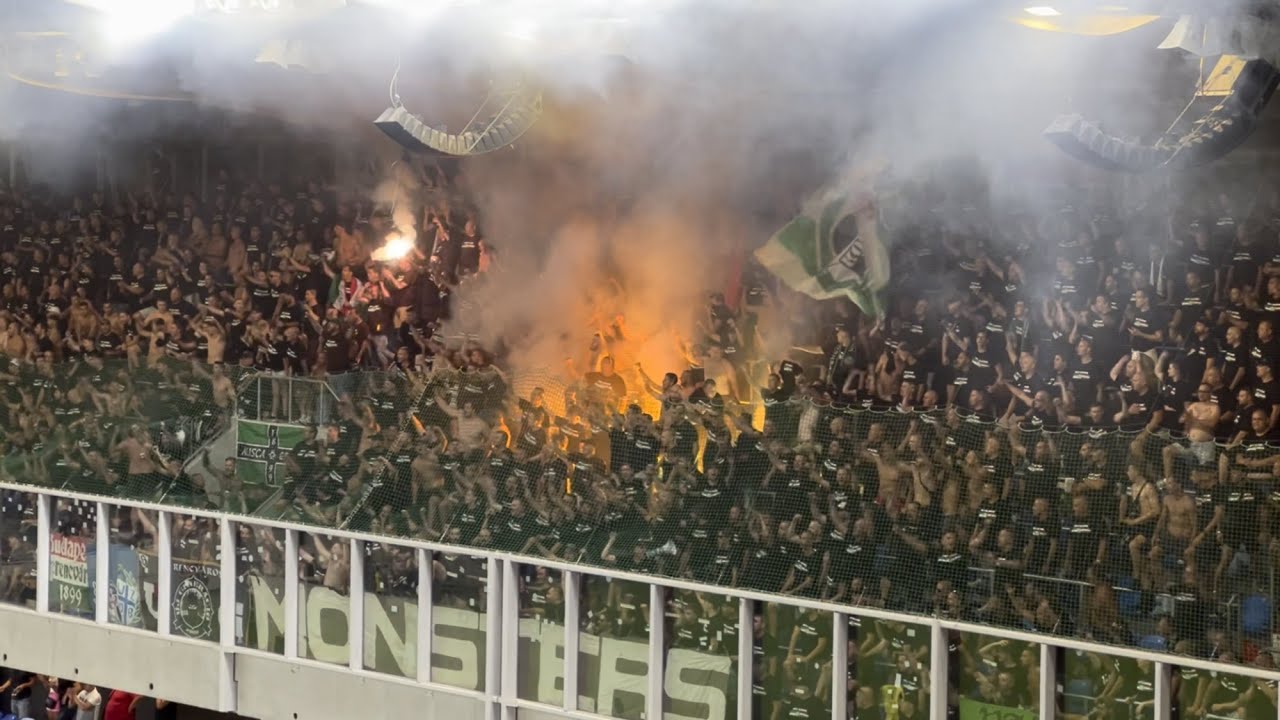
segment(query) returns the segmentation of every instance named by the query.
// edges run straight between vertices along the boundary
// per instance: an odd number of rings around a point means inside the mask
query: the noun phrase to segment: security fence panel
[[[170,627],[172,634],[190,639],[218,642],[220,636],[221,580],[221,546],[220,542],[221,518],[174,513],[171,517],[170,536]]]
[[[34,609],[36,604],[38,528],[38,496],[30,492],[8,489],[0,489],[0,602]]]
[[[961,720],[975,720],[986,717],[1015,718],[1019,720],[1035,720],[1040,714],[1040,648],[1038,644],[967,632],[958,632],[950,634],[949,645],[950,656],[948,692],[952,695],[951,706]]]
[[[365,669],[416,679],[418,675],[417,660],[418,623],[423,619],[422,609],[418,605],[419,564],[416,549],[377,542],[365,542],[364,546],[365,558],[363,566],[363,652],[362,665]]]
[[[236,642],[238,646],[281,655],[285,655],[285,611],[284,606],[286,591],[286,534],[284,529],[239,523],[235,526],[236,576]]]
[[[1277,716],[1277,682],[1220,671],[1174,667],[1172,680],[1173,720],[1212,720],[1270,718]],[[1270,656],[1260,659],[1255,658],[1255,664],[1271,663]]]
[[[665,597],[664,667],[661,671],[663,679],[663,714],[669,720],[737,720],[737,686],[739,635],[739,599],[713,593],[702,593],[686,590],[666,589]]]
[[[584,575],[581,580],[579,610],[578,677],[578,710],[628,720],[642,720],[648,701],[649,646],[650,638],[650,588],[647,584],[593,575]]]
[[[930,673],[931,659],[930,629],[925,626],[868,618],[850,617],[849,621],[846,647],[847,669],[843,687],[847,697],[847,717],[851,720],[872,720],[883,709],[885,715],[905,720],[927,717],[930,711],[931,692],[942,691],[942,684],[935,686]],[[841,686],[837,681],[835,687],[838,692]]]
[[[291,581],[297,583],[298,593],[297,625],[298,631],[297,656],[334,664],[347,665],[350,661],[350,614],[351,544],[343,538],[323,534],[299,533],[298,554],[298,577]]]
[[[158,598],[157,515],[155,511],[123,506],[108,506],[109,535],[108,600],[107,619],[109,623],[155,631],[158,627]]]
[[[484,558],[450,552],[436,552],[432,561],[432,644],[430,677],[433,682],[473,691],[484,691],[487,663],[487,616],[489,584],[488,563]]]
[[[1155,665],[1149,661],[1110,656],[1096,652],[1072,649],[1059,651],[1056,665],[1057,705],[1059,718],[1127,718],[1131,720],[1153,720],[1155,709]]]
[[[832,616],[829,612],[777,603],[757,603],[753,613],[752,717],[767,720],[782,718],[797,720],[831,720],[831,692],[841,692],[833,685],[832,670]]]
[[[96,609],[96,587],[98,504],[87,500],[57,498],[54,502],[50,527],[49,549],[50,553],[48,586],[50,611],[93,620]]]
[[[520,564],[519,569],[519,624],[517,644],[517,696],[522,699],[560,707],[564,700],[566,590],[562,571],[533,564]]]

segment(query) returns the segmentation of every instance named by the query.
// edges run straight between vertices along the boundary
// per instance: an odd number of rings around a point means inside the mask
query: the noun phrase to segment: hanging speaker
[[[1264,60],[1251,60],[1242,65],[1229,94],[1186,125],[1172,129],[1151,145],[1124,140],[1103,131],[1099,124],[1076,115],[1059,117],[1043,133],[1044,137],[1069,155],[1101,169],[1134,173],[1199,166],[1220,159],[1243,143],[1256,130],[1261,113],[1271,99],[1280,83],[1280,70]]]

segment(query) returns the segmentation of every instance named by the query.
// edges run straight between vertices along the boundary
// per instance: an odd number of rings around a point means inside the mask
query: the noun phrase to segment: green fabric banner
[[[237,430],[237,475],[242,482],[249,484],[279,485],[284,475],[284,460],[289,451],[304,438],[304,428],[299,425],[239,420]]]
[[[773,236],[755,255],[759,262],[792,289],[819,300],[845,296],[854,301],[864,312],[873,317],[882,317],[881,293],[891,280],[887,233],[882,226],[876,203],[867,197],[855,198],[846,193],[827,191],[811,199],[801,213]]]

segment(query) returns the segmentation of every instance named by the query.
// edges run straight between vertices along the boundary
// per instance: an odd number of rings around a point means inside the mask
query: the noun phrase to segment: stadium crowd
[[[1158,217],[1104,207],[1068,208],[1040,219],[1008,214],[958,229],[926,211],[895,235],[885,318],[867,317],[848,301],[803,301],[749,262],[734,293],[711,295],[678,368],[615,367],[627,337],[621,320],[595,334],[584,373],[530,384],[510,375],[504,352],[440,334],[458,287],[497,262],[473,207],[452,179],[439,172],[424,179],[417,246],[403,258],[379,261],[370,253],[392,229],[388,210],[305,181],[285,186],[219,177],[211,202],[166,193],[70,197],[23,187],[0,191],[0,422],[0,471],[8,481],[249,513],[524,554],[530,558],[526,594],[553,603],[538,557],[852,605],[898,609],[1230,660],[1269,663],[1272,578],[1280,552],[1280,367],[1280,244],[1275,236],[1280,203],[1239,209],[1226,197],[1184,204]],[[787,716],[833,686],[807,614],[761,612],[761,632],[779,659],[761,690]],[[212,463],[203,444],[227,427],[233,413],[305,425],[304,438],[285,453],[281,481],[264,487],[239,478],[234,458]],[[24,493],[4,491],[5,567],[19,568],[35,547],[33,507]],[[592,632],[622,636],[643,630],[647,598],[626,599],[622,583],[590,619]],[[686,643],[733,652],[715,633],[715,605],[683,594],[671,614],[692,613]],[[439,555],[434,567],[443,597],[474,598],[475,571],[464,556]],[[813,340],[780,357],[762,357],[764,318],[790,317],[786,332]],[[1031,698],[1025,677],[1002,680],[973,661],[983,699]],[[311,543],[303,571],[335,588],[347,558]],[[893,642],[879,649],[886,667],[928,668],[911,645]],[[0,589],[9,600],[30,596],[24,572],[8,572]],[[289,378],[325,379],[336,394],[295,393]],[[58,527],[71,535],[88,529],[70,508]],[[1275,702],[1250,684],[1233,702]],[[924,709],[908,692],[900,718]],[[1197,700],[1192,714],[1229,701]]]

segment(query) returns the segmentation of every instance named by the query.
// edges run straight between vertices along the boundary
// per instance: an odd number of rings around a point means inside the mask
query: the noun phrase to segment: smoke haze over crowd
[[[463,166],[487,235],[500,250],[501,267],[481,285],[462,290],[461,301],[480,308],[463,330],[518,343],[526,362],[553,364],[620,313],[656,363],[672,360],[669,331],[688,336],[690,317],[711,291],[722,290],[740,260],[810,193],[868,160],[891,163],[898,177],[912,177],[942,158],[973,154],[996,184],[1020,184],[1028,170],[1044,179],[1063,165],[1038,134],[1055,114],[1072,111],[1104,118],[1114,130],[1135,135],[1160,133],[1185,97],[1191,84],[1169,81],[1185,69],[1177,55],[1153,50],[1168,24],[1119,37],[1085,38],[1026,30],[1005,20],[1019,8],[993,8],[991,3],[886,0],[872,3],[741,4],[734,2],[639,3],[603,14],[597,3],[489,3],[439,9],[416,16],[351,8],[265,24],[237,18],[193,22],[132,48],[114,48],[136,77],[168,72],[201,103],[273,115],[300,126],[363,129],[387,105],[387,83],[397,66],[404,105],[428,122],[458,128],[479,101],[464,101],[491,77],[521,73],[545,90],[548,110],[541,123],[516,146]],[[56,131],[110,140],[116,129],[99,114],[60,115]],[[407,209],[413,190],[401,172],[380,187],[374,199],[397,206],[397,225],[419,221]],[[285,37],[301,70],[251,63],[258,47]],[[42,108],[24,102],[14,125],[30,129]],[[1063,197],[1020,199],[1052,205]],[[390,144],[370,131],[370,143]]]

